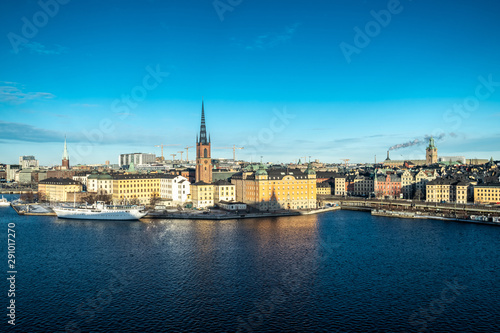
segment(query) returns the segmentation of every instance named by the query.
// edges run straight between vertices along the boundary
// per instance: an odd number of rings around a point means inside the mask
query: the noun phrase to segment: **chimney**
[[[385,160],[390,160],[389,153],[389,149],[387,152],[387,159]]]

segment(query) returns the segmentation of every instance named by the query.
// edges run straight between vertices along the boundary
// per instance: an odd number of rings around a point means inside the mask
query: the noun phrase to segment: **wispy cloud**
[[[245,47],[243,43],[237,42],[234,44],[238,45],[243,46],[248,50],[261,49],[265,49],[272,48],[291,40],[301,23],[296,23],[287,27],[280,33],[266,33],[261,35],[254,39],[254,41]]]
[[[45,45],[35,42],[31,42],[20,45],[20,50],[25,49],[27,49],[31,53],[46,55],[58,55],[67,52],[68,48],[57,44],[56,43],[52,49],[47,48]]]
[[[29,125],[20,123],[16,123],[0,121],[0,139],[4,139],[21,141],[34,142],[54,142],[61,141],[62,134],[55,131],[42,129]]]
[[[19,123],[0,121],[0,140],[8,140],[12,141],[50,143],[53,142],[62,142],[67,130],[68,136],[68,142],[71,142],[73,146],[104,145],[143,145],[148,147],[152,147],[153,143],[161,142],[163,136],[154,133],[150,133],[143,131],[135,135],[130,135],[128,131],[107,135],[105,140],[95,141],[90,141],[84,130],[89,131],[88,128],[76,131],[68,131],[68,129],[61,131],[46,129],[23,123]]]
[[[21,104],[31,100],[38,100],[51,99],[55,97],[53,94],[44,92],[24,92],[19,88],[15,86],[11,85],[7,86],[0,86],[0,103]]]

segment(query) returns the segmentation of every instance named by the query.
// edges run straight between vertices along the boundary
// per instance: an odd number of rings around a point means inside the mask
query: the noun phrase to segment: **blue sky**
[[[499,2],[492,0],[466,1],[394,1],[333,0],[275,2],[258,0],[246,1],[95,1],[41,0],[49,5],[45,11],[38,1],[9,0],[0,4],[0,163],[15,163],[20,155],[34,155],[45,165],[60,164],[65,133],[72,164],[117,162],[119,153],[150,152],[161,154],[157,144],[180,144],[164,148],[167,155],[194,144],[200,121],[201,100],[204,96],[208,128],[214,147],[245,146],[237,152],[239,158],[286,162],[305,156],[336,164],[346,157],[357,163],[383,159],[389,147],[433,135],[441,137],[437,142],[440,155],[464,155],[470,158],[500,158],[500,39]],[[391,151],[392,158],[424,158],[424,144]],[[212,157],[232,158],[232,150],[213,149]]]

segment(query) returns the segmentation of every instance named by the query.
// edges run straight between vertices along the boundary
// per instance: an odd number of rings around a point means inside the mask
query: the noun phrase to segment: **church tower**
[[[212,171],[211,148],[211,141],[209,136],[207,139],[207,134],[206,130],[204,108],[204,101],[202,101],[202,110],[200,132],[199,139],[197,135],[196,144],[196,182],[202,181],[208,183],[212,183]]]
[[[437,149],[437,148],[435,145],[433,137],[432,136],[429,140],[429,145],[426,149],[426,164],[429,165],[434,164],[438,162]]]
[[[62,169],[70,169],[69,159],[69,155],[67,149],[66,137],[65,135],[64,149],[62,157]]]

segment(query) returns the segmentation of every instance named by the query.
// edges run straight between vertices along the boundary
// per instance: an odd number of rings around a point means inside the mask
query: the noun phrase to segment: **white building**
[[[179,175],[166,175],[160,179],[160,197],[163,199],[172,200],[174,205],[182,205],[190,199],[190,183],[187,178]]]
[[[112,176],[107,173],[100,174],[94,171],[88,176],[87,181],[87,192],[93,192],[101,194],[113,194],[113,181]]]
[[[9,181],[16,181],[16,174],[21,168],[21,166],[19,165],[7,165],[6,168],[6,180]],[[19,180],[19,176],[17,173],[17,181]]]
[[[132,153],[128,154],[121,154],[119,158],[119,166],[121,167],[124,165],[130,165],[132,161],[134,165],[138,165],[156,163],[156,156],[155,154],[143,153]]]
[[[236,185],[229,182],[225,180],[219,180],[214,183],[215,187],[214,200],[215,204],[221,201],[225,201],[227,202],[234,201],[236,200],[236,196],[235,191]]]
[[[36,157],[32,156],[20,156],[19,159],[19,164],[21,168],[22,169],[31,168],[35,168],[39,167],[39,161],[34,158]]]
[[[90,173],[78,173],[73,176],[72,179],[79,182],[83,185],[83,191],[87,191],[87,188],[88,178],[90,175]]]
[[[244,203],[233,201],[229,202],[225,201],[221,201],[216,204],[222,209],[232,211],[242,210],[246,210],[247,209],[247,205]]]

